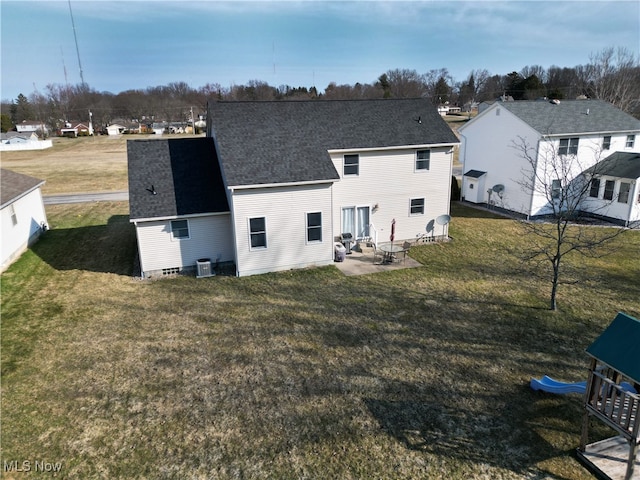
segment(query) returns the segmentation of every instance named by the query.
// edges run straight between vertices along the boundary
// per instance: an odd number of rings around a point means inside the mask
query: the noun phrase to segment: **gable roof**
[[[630,152],[615,152],[594,166],[586,170],[585,173],[594,173],[614,177],[629,179],[635,179],[640,178],[640,153]]]
[[[640,382],[640,363],[638,360],[640,357],[640,321],[630,316],[623,313],[618,313],[614,320],[590,346],[586,350],[587,354],[603,362],[636,382]]]
[[[458,144],[457,138],[429,101],[422,99],[387,99],[335,101],[327,100],[255,102],[210,102],[208,116],[228,186],[239,186],[334,181],[340,178],[329,155],[328,150],[380,148],[435,144]]]
[[[229,212],[229,208],[212,138],[188,138],[186,139],[127,140],[130,220],[173,217],[209,213]]]
[[[601,100],[562,100],[557,103],[544,100],[528,101],[501,102],[496,105],[504,108],[512,113],[543,135],[553,135],[591,133],[625,132],[640,131],[640,121],[609,103]]]
[[[0,208],[3,208],[19,199],[45,183],[45,181],[33,177],[8,170],[3,168],[4,169],[0,169]]]

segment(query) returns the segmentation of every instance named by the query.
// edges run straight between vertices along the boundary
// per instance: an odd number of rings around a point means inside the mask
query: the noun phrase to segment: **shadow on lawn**
[[[87,226],[67,229],[54,229],[47,231],[37,243],[32,246],[32,251],[44,261],[56,270],[82,270],[105,273],[113,273],[121,275],[131,275],[133,270],[133,263],[136,251],[135,231],[127,215],[115,215],[110,217],[106,225]]]

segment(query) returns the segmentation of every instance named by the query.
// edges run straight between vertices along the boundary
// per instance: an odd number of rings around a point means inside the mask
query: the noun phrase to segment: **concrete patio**
[[[399,259],[391,263],[382,263],[380,257],[378,256],[375,263],[373,249],[358,245],[350,251],[352,252],[346,255],[344,262],[334,262],[334,264],[345,276],[361,275],[377,273],[386,271],[420,267],[422,265],[408,255],[403,260],[403,254],[401,254]]]

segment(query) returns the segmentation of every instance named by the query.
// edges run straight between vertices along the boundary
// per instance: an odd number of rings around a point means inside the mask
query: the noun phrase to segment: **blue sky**
[[[636,55],[640,55],[640,1],[618,1],[412,1],[254,1],[87,1],[71,0],[84,79],[94,90],[116,92],[183,81],[195,88],[214,82],[226,87],[259,79],[274,86],[315,86],[322,92],[331,81],[339,84],[372,83],[388,69],[410,69],[422,73],[446,67],[457,82],[464,80],[472,70],[486,69],[492,74],[504,74],[531,65],[571,67],[589,62],[589,55],[610,46],[624,47]],[[1,99],[14,99],[19,93],[30,94],[36,88],[43,92],[47,84],[81,83],[68,0],[1,0]]]

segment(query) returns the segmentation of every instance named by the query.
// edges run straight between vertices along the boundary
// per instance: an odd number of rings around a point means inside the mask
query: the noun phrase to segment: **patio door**
[[[369,236],[370,212],[370,206],[365,206],[363,207],[346,207],[342,209],[342,229],[341,233],[351,233],[356,240]]]

